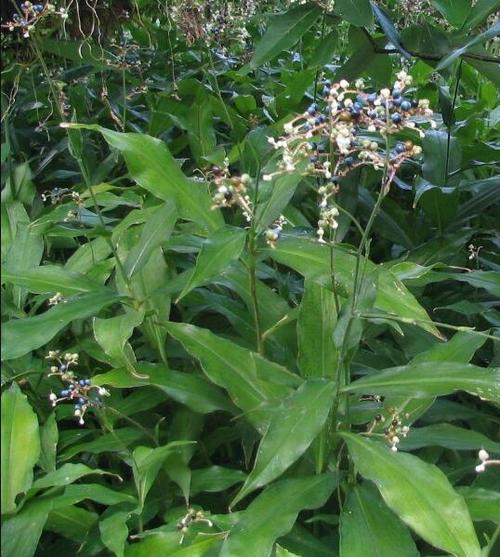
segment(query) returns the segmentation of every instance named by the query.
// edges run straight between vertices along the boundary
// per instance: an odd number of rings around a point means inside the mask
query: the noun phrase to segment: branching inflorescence
[[[407,89],[413,80],[405,71],[400,71],[391,91],[388,87],[377,92],[367,91],[363,79],[356,80],[353,87],[346,79],[333,84],[329,81],[324,82],[323,103],[312,103],[307,110],[284,125],[284,134],[277,139],[270,137],[269,141],[276,149],[281,149],[281,158],[277,170],[263,177],[267,182],[279,174],[296,171],[302,161],[308,161],[305,174],[313,174],[320,178],[321,185],[318,191],[320,198],[319,207],[320,211],[317,234],[320,242],[324,242],[325,231],[337,229],[338,210],[333,202],[335,196],[339,191],[341,179],[356,168],[370,166],[377,170],[384,170],[383,189],[386,194],[397,171],[407,159],[418,157],[423,150],[411,140],[390,145],[388,137],[406,129],[416,132],[416,137],[424,137],[420,124],[427,123],[435,127],[428,99],[413,99]]]
[[[92,407],[97,408],[102,406],[102,401],[101,397],[111,395],[105,388],[92,384],[91,378],[79,378],[71,368],[78,365],[79,357],[77,353],[71,353],[61,354],[60,351],[49,351],[46,359],[53,361],[54,365],[51,366],[49,376],[58,376],[66,386],[57,394],[53,392],[50,393],[49,398],[54,408],[59,402],[74,402],[74,415],[78,420],[80,425],[84,425],[84,417],[88,409]]]

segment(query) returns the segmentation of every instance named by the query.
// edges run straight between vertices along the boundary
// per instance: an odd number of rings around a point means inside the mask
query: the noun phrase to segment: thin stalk
[[[451,121],[447,131],[447,148],[446,152],[445,173],[445,185],[447,185],[449,176],[450,146],[451,148],[451,131],[452,125]],[[462,64],[463,60],[461,58],[457,71],[457,76],[452,103],[452,114],[454,113],[458,92],[460,82],[462,73]]]
[[[257,288],[256,265],[257,251],[255,230],[251,229],[248,243],[249,255],[249,260],[248,265],[249,271],[250,291],[252,304],[252,310],[256,333],[256,344],[257,352],[262,355],[264,354],[264,349],[263,334],[262,330],[258,299]]]

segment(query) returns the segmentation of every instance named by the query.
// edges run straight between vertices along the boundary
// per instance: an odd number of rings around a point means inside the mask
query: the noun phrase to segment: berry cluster
[[[408,435],[409,431],[409,426],[403,426],[402,422],[397,414],[394,414],[388,427],[384,429],[384,435],[387,441],[390,443],[392,451],[397,452],[400,441],[400,436],[404,438]]]
[[[266,230],[264,234],[266,241],[267,245],[273,249],[276,247],[276,244],[280,237],[283,227],[287,223],[287,219],[282,215],[271,225],[271,227]]]
[[[240,207],[247,222],[251,222],[253,215],[252,204],[250,198],[247,193],[247,188],[250,181],[250,177],[247,173],[240,176],[231,176],[227,161],[225,161],[224,167],[214,166],[211,168],[210,175],[211,180],[216,187],[216,191],[213,197],[213,202],[212,209],[232,207],[236,205]]]
[[[58,15],[64,20],[68,18],[68,13],[64,7],[57,10],[55,5],[50,3],[43,4],[26,1],[21,4],[20,8],[22,15],[16,13],[12,15],[12,19],[1,26],[12,32],[17,29],[20,30],[24,38],[29,38],[31,32],[39,21],[49,15]]]
[[[390,136],[406,129],[414,130],[421,138],[425,135],[420,127],[421,123],[430,123],[431,127],[435,127],[428,99],[413,99],[406,90],[412,83],[412,78],[404,71],[400,71],[392,89],[383,89],[378,92],[370,92],[362,79],[356,80],[353,86],[345,80],[333,84],[329,81],[324,82],[323,103],[312,103],[307,110],[284,125],[284,134],[277,139],[270,137],[269,141],[276,149],[281,149],[281,159],[276,171],[263,177],[268,182],[276,175],[297,170],[300,163],[307,161],[306,174],[315,174],[323,183],[319,192],[321,197],[318,235],[321,242],[327,229],[335,230],[337,224],[335,218],[339,214],[328,205],[338,191],[340,180],[354,169],[364,166],[370,166],[379,170],[386,169],[384,190],[387,191],[398,169],[407,159],[419,156],[423,150],[412,141],[397,142],[391,146]]]
[[[192,523],[198,522],[202,522],[206,523],[210,527],[214,526],[213,525],[212,521],[204,517],[204,512],[189,508],[185,516],[178,522],[176,526],[178,531],[182,533],[181,539],[179,543],[182,543],[185,535],[188,531],[189,527]]]
[[[77,353],[71,353],[61,354],[60,351],[49,351],[46,359],[54,361],[56,365],[51,365],[49,376],[58,376],[63,382],[67,384],[65,388],[60,391],[58,395],[52,392],[48,395],[53,407],[61,402],[70,401],[74,403],[74,415],[78,420],[80,425],[84,425],[84,416],[89,408],[102,406],[102,396],[109,396],[110,394],[105,388],[93,385],[90,378],[78,378],[71,367],[78,365],[79,357]]]

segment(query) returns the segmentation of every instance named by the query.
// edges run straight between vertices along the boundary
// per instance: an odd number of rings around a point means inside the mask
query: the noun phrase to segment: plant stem
[[[264,347],[263,338],[259,308],[257,290],[256,263],[257,250],[256,245],[256,236],[255,232],[252,228],[250,231],[248,246],[249,252],[249,262],[248,266],[249,270],[250,290],[252,305],[252,311],[255,325],[256,335],[256,348],[258,353],[262,355],[264,354]]]

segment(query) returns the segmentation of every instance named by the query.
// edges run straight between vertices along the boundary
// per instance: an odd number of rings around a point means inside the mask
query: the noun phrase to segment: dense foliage
[[[60,556],[175,557],[415,557],[419,556],[494,557],[500,549],[500,273],[498,222],[500,201],[499,6],[496,0],[272,1],[132,0],[2,4],[2,408],[2,557]]]

